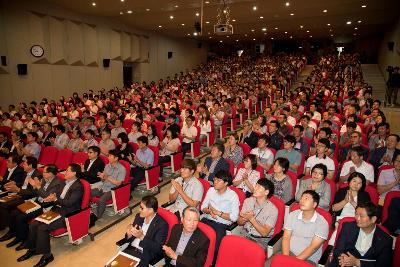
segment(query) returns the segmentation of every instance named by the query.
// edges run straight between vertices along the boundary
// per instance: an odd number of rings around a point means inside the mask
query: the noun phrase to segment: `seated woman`
[[[233,181],[233,185],[243,190],[243,191],[246,195],[247,198],[251,196],[254,191],[254,187],[257,182],[260,178],[260,173],[256,170],[257,164],[257,157],[252,154],[248,154],[243,160],[244,164],[244,168],[240,168],[237,173]]]
[[[243,158],[243,149],[237,144],[238,140],[238,137],[236,133],[231,133],[233,134],[230,134],[225,144],[225,151],[223,157],[230,160],[234,163],[235,169],[242,162]]]
[[[156,125],[152,124],[147,128],[147,133],[148,141],[150,146],[158,147],[160,142],[159,143],[159,139],[157,135],[157,131],[155,126]]]
[[[75,129],[71,131],[71,138],[68,143],[67,146],[67,148],[74,152],[74,153],[79,152],[80,148],[83,144],[83,141],[80,136],[81,136],[81,133],[79,129]]]
[[[393,191],[400,191],[400,155],[399,153],[393,161],[394,169],[390,168],[391,169],[382,170],[379,175],[377,186],[377,190],[380,195],[380,199],[384,199],[387,193]]]
[[[340,189],[336,192],[332,208],[332,212],[334,212],[336,216],[337,221],[344,217],[354,217],[355,213],[355,209],[358,203],[370,201],[370,195],[365,191],[366,183],[366,179],[364,175],[358,172],[353,172],[348,179],[348,186]]]
[[[311,179],[301,180],[300,185],[295,197],[296,201],[299,201],[303,192],[307,190],[313,190],[318,193],[320,197],[319,206],[320,207],[328,211],[331,198],[331,189],[329,184],[325,180],[327,176],[327,168],[323,163],[318,163],[312,168],[311,175]]]
[[[166,136],[160,144],[159,158],[158,165],[160,165],[160,173],[159,177],[162,177],[163,171],[163,164],[166,163],[170,162],[171,157],[169,156],[172,154],[178,151],[180,145],[181,145],[178,134],[174,127],[168,127],[166,132]]]
[[[289,161],[285,158],[277,158],[274,163],[273,168],[273,173],[266,176],[267,179],[273,182],[275,190],[273,191],[275,191],[274,195],[277,197],[282,199],[285,203],[292,199],[292,183],[290,177],[286,174],[289,168]]]
[[[128,157],[133,153],[133,148],[127,143],[129,143],[129,139],[127,134],[124,132],[122,132],[117,135],[117,139],[119,144],[116,148],[116,150],[120,153],[118,154],[119,160],[124,160],[129,161]]]

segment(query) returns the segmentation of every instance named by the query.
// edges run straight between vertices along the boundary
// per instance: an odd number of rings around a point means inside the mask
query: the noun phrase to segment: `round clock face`
[[[39,57],[43,56],[44,52],[43,46],[42,48],[40,45],[33,45],[31,48],[31,54],[35,57]]]

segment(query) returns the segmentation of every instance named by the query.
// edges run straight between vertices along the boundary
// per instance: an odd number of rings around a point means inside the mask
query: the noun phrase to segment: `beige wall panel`
[[[66,22],[67,26],[68,46],[67,44],[68,52],[68,63],[71,64],[76,64],[79,62],[83,63],[84,60],[83,45],[82,24],[77,24],[76,22],[68,21]]]
[[[69,94],[70,80],[69,69],[72,67],[65,65],[53,65],[51,68],[52,83],[53,95],[52,93],[53,98],[58,99],[60,95],[66,96],[70,96]]]
[[[39,101],[45,97],[49,99],[55,97],[53,86],[53,81],[52,72],[53,66],[48,64],[32,64],[30,68],[29,74],[32,78],[32,84],[29,88],[33,93],[35,97],[31,98]],[[26,101],[31,101],[30,99]],[[56,78],[59,79],[59,77]]]
[[[111,59],[120,59],[121,55],[121,41],[120,32],[114,31],[116,30],[111,30],[110,35],[110,55]]]
[[[149,43],[149,39],[143,36],[141,36],[139,37],[140,51],[140,60],[141,62],[146,61],[149,59]]]
[[[48,18],[45,16],[41,16],[31,13],[28,14],[29,20],[29,29],[30,45],[39,45],[43,47],[44,49],[44,53],[43,57],[48,59],[49,55],[49,49],[48,45],[45,41],[45,33],[48,34]],[[31,61],[36,61],[39,59],[31,55]]]
[[[98,64],[98,45],[96,27],[93,27],[86,24],[83,24],[83,28],[84,46],[84,53],[85,63],[86,65],[93,64],[97,62]]]
[[[100,63],[102,63],[102,59],[106,58],[110,58],[110,45],[111,41],[110,38],[112,31],[113,30],[103,27],[99,27],[97,28],[98,36],[98,47]]]
[[[119,86],[117,87],[122,88],[123,84],[123,62],[121,61],[116,61],[112,60],[111,59],[110,64],[112,79],[112,83],[110,87]]]
[[[85,78],[86,88],[87,90],[91,89],[94,90],[98,89],[101,85],[99,81],[99,68],[95,67],[86,67],[85,70]]]
[[[140,59],[140,44],[139,37],[136,35],[131,35],[131,59],[132,61],[136,61]]]
[[[49,17],[49,24],[50,46],[50,63],[55,64],[53,63],[58,63],[64,61],[66,62],[66,28],[66,24],[64,20],[60,20],[56,18],[52,17]]]
[[[70,88],[70,92],[69,96],[72,96],[73,91],[74,92],[82,92],[86,90],[85,75],[86,74],[85,69],[89,67],[81,66],[73,66],[75,67],[70,67],[69,74]]]
[[[121,56],[122,60],[126,61],[130,60],[131,52],[131,40],[130,35],[124,32],[122,32],[120,36],[121,36]]]

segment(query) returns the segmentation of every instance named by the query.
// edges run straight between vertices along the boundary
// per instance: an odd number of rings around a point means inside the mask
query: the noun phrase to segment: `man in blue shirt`
[[[133,178],[131,182],[131,191],[133,191],[136,186],[145,178],[145,169],[151,167],[154,162],[154,153],[148,146],[148,138],[145,136],[140,136],[137,140],[138,147],[139,147],[135,154],[132,154],[132,156],[128,156],[132,167],[130,173]]]

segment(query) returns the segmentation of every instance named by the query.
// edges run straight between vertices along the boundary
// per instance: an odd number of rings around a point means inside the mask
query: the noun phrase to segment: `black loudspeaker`
[[[197,46],[200,50],[202,47],[202,43],[198,43]]]
[[[168,54],[168,59],[172,58],[173,54],[173,52],[169,51]]]
[[[27,75],[27,64],[17,64],[18,74],[19,75]]]
[[[103,66],[104,68],[108,68],[110,65],[110,59],[103,59]]]
[[[389,51],[393,51],[394,47],[394,42],[388,42],[387,45],[388,45],[388,49]]]
[[[1,65],[3,66],[7,66],[6,56],[1,56]]]

